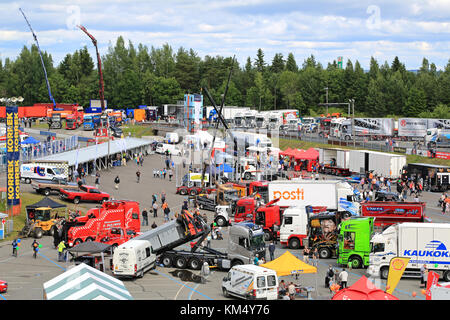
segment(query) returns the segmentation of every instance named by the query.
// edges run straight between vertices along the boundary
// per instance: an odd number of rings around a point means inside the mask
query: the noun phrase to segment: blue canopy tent
[[[29,137],[25,139],[25,140],[20,143],[22,144],[35,144],[40,143],[40,141],[30,136]]]

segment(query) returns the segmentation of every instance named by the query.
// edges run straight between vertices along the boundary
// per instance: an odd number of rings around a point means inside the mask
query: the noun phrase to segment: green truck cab
[[[339,229],[338,242],[337,263],[346,266],[350,263],[352,268],[356,269],[369,266],[370,241],[374,228],[374,217],[352,217],[352,218],[341,222]]]

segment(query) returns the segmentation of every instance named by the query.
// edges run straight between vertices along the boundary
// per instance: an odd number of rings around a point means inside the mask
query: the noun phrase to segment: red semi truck
[[[425,202],[404,202],[382,201],[370,201],[361,203],[361,216],[366,217],[374,217],[374,228],[383,229],[393,224],[405,222],[431,222],[431,219],[425,215],[425,210],[426,206]]]
[[[81,107],[73,107],[72,109],[72,113],[67,115],[66,118],[66,129],[69,130],[74,130],[81,126],[82,126],[83,122],[84,115],[83,108]]]
[[[283,213],[286,207],[275,205],[280,199],[278,198],[264,205],[260,205],[260,203],[257,199],[250,197],[237,200],[234,221],[236,223],[244,221],[251,221],[258,225],[262,226],[265,234],[265,240],[271,240],[277,226],[278,228],[281,224]],[[312,207],[313,214],[326,211],[326,207],[320,206]],[[278,231],[276,236],[279,237]]]
[[[101,207],[90,209],[85,216],[81,216],[64,222],[63,227],[63,238],[68,244],[71,247],[83,242],[92,241],[107,243],[117,246],[125,242],[136,235],[140,232],[140,216],[139,203],[135,201],[118,200],[104,202]]]

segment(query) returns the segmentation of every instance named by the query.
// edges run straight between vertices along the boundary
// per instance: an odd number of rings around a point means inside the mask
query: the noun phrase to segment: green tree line
[[[382,65],[372,56],[369,70],[364,71],[359,62],[347,60],[345,67],[339,68],[336,61],[330,62],[325,67],[312,55],[304,59],[300,66],[291,52],[286,57],[281,53],[276,53],[271,61],[266,59],[262,49],[257,50],[255,57],[248,57],[245,64],[241,66],[230,57],[212,56],[199,57],[194,50],[181,47],[175,51],[168,43],[159,48],[150,47],[140,44],[136,47],[132,42],[125,43],[123,37],[118,37],[114,45],[110,45],[107,52],[102,58],[102,64],[105,87],[105,98],[111,108],[136,107],[140,105],[154,105],[171,104],[183,99],[184,93],[200,93],[202,87],[207,87],[217,104],[221,101],[221,95],[224,91],[229,70],[233,63],[233,70],[225,105],[246,106],[261,110],[286,109],[298,109],[301,115],[316,115],[324,112],[326,108],[317,106],[326,102],[325,86],[328,88],[328,103],[347,103],[349,99],[355,99],[355,113],[360,116],[379,117],[394,116],[450,118],[450,59],[444,70],[438,71],[435,64],[424,58],[420,69],[414,72],[406,70],[405,65],[397,57],[389,64],[386,60]],[[88,107],[90,99],[98,99],[98,78],[96,58],[90,56],[86,46],[68,55],[55,67],[51,54],[42,52],[54,98],[58,103],[77,103]],[[3,96],[24,96],[23,105],[49,101],[47,89],[37,47],[33,45],[29,48],[25,46],[15,60],[7,58],[0,62],[0,91]],[[329,111],[341,111],[345,116],[347,108],[330,108]],[[205,98],[205,105],[210,103]]]

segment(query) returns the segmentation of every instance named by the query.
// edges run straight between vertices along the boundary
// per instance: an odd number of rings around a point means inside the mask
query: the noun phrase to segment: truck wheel
[[[180,269],[185,269],[187,265],[187,263],[186,259],[182,256],[179,256],[175,258],[175,267],[179,268]]]
[[[243,262],[241,260],[235,259],[237,260],[233,260],[231,263],[231,267],[237,266],[239,265],[243,265]]]
[[[86,242],[91,242],[95,240],[91,237],[87,237],[85,241]]]
[[[289,241],[288,245],[290,249],[299,249],[300,247],[300,242],[298,238],[291,238]]]
[[[107,200],[108,202],[108,198],[103,198],[101,202],[102,203],[106,202]]]
[[[272,235],[271,234],[268,230],[264,230],[264,240],[266,241],[270,241],[272,239]]]
[[[161,260],[163,265],[165,266],[163,267],[171,267],[172,265],[172,258],[169,256],[163,256]]]
[[[227,225],[227,222],[225,218],[221,216],[220,216],[216,218],[216,223],[219,227],[223,227]]]
[[[52,237],[53,237],[56,232],[57,232],[56,227],[57,226],[52,226],[48,231],[48,235]]]
[[[387,279],[388,277],[389,271],[389,267],[382,267],[380,270],[380,278],[383,279]]]
[[[320,250],[319,248],[318,254],[319,252],[319,257],[322,259],[327,259],[331,258],[331,253],[329,249],[327,248],[321,248]]]
[[[197,194],[197,190],[193,189],[188,193],[192,196],[196,196]]]
[[[191,258],[188,263],[189,268],[195,270],[199,270],[201,267],[201,263],[199,259],[194,257],[195,258]]]
[[[48,188],[46,188],[43,193],[45,196],[49,196],[51,194],[51,190]]]
[[[222,289],[224,297],[226,297],[226,298],[230,297],[230,296],[226,288],[222,287]]]
[[[444,282],[450,282],[450,271],[448,270],[443,273],[443,278]]]
[[[78,238],[73,242],[73,246],[75,246],[83,242],[80,238]]]
[[[30,178],[26,178],[25,181],[26,184],[31,184],[31,179]]]
[[[75,205],[76,204],[79,204],[80,202],[80,197],[75,197],[73,201]]]
[[[362,259],[358,256],[351,256],[349,259],[350,264],[351,262],[351,267],[354,269],[358,269],[362,267]]]
[[[38,239],[42,238],[43,234],[43,232],[42,228],[35,228],[34,232],[34,236],[37,240]]]
[[[179,191],[180,195],[187,195],[188,194],[187,189],[183,189],[185,188],[182,189]]]
[[[251,178],[251,173],[248,173],[248,172],[244,174],[244,179],[246,180],[250,180]]]

